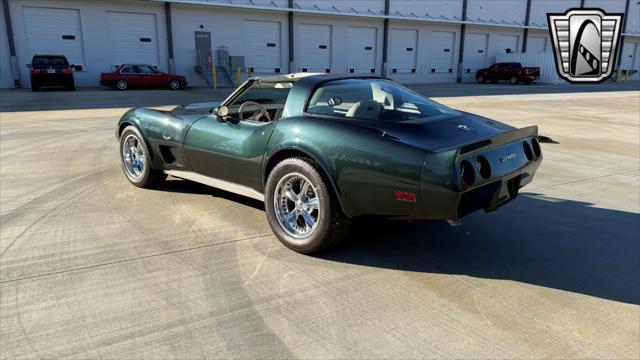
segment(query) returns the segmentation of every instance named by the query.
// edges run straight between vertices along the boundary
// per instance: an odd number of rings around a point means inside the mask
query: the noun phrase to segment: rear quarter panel
[[[420,178],[426,151],[399,142],[393,139],[383,137],[381,132],[361,126],[350,124],[346,121],[337,119],[311,118],[300,116],[280,120],[276,126],[267,147],[263,168],[264,172],[269,159],[281,151],[289,149],[302,151],[319,163],[331,181],[339,198],[344,211],[348,216],[369,215],[402,216],[418,216],[423,212],[420,202],[410,202],[394,200],[394,191],[413,192],[419,199]]]

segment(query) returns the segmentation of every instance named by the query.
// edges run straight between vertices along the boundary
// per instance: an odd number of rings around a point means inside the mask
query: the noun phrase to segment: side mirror
[[[228,116],[229,112],[229,108],[228,107],[223,105],[224,106],[219,106],[216,110],[216,115],[219,117],[224,117]]]

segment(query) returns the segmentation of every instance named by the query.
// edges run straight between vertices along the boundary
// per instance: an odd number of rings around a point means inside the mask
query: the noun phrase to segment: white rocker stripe
[[[165,170],[164,173],[175,177],[196,182],[230,192],[243,196],[255,199],[264,202],[265,198],[263,194],[253,189],[246,186],[223,180],[199,174],[191,171],[173,170]]]

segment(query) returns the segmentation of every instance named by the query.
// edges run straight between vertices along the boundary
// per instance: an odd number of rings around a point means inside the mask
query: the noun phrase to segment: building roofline
[[[371,12],[367,13],[347,12],[307,9],[271,6],[251,5],[227,3],[207,2],[200,0],[172,0],[171,3],[177,4],[196,5],[249,10],[280,12],[290,12],[304,14],[310,14],[353,17],[371,19],[384,19],[410,21],[440,24],[446,24],[461,25],[463,24],[481,26],[539,30],[548,30],[548,27],[536,24],[532,25],[528,25],[517,23],[510,23],[485,20],[474,21],[470,20],[453,19],[426,17],[420,17],[416,15],[407,16],[399,15],[389,15],[379,14]],[[631,33],[628,32],[621,35],[631,37],[640,37],[640,33]],[[161,0],[144,0],[148,1],[165,3],[167,1]]]

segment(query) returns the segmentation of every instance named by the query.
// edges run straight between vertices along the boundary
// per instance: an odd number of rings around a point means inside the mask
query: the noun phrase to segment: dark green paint
[[[439,121],[417,121],[409,123],[389,123],[352,119],[342,119],[304,114],[305,106],[312,91],[321,83],[342,77],[333,75],[307,77],[296,81],[288,96],[282,119],[267,124],[248,121],[224,121],[209,113],[216,104],[199,104],[177,108],[169,112],[139,108],[128,111],[120,120],[119,129],[129,124],[139,128],[152,150],[152,164],[154,168],[188,170],[247,186],[262,192],[271,160],[278,157],[282,151],[296,151],[316,161],[325,173],[335,191],[346,214],[352,216],[367,214],[409,218],[455,219],[459,217],[459,205],[466,202],[480,188],[497,187],[496,198],[478,205],[488,211],[500,205],[499,194],[504,192],[510,179],[519,178],[521,186],[530,182],[541,160],[528,161],[523,153],[522,141],[529,141],[538,134],[535,127],[518,130],[496,121],[465,113],[459,116]],[[468,188],[459,178],[459,162],[465,158],[474,164],[478,154],[488,158],[493,171],[491,178],[481,179]],[[394,198],[394,191],[414,192],[419,200],[415,203],[399,201]],[[461,147],[486,139],[486,146],[461,154]],[[171,149],[176,161],[169,162],[161,155],[163,150]],[[514,160],[504,163],[498,160],[507,153],[518,154]],[[458,125],[466,125],[474,129],[468,132],[458,129]],[[234,100],[233,94],[224,104]]]

